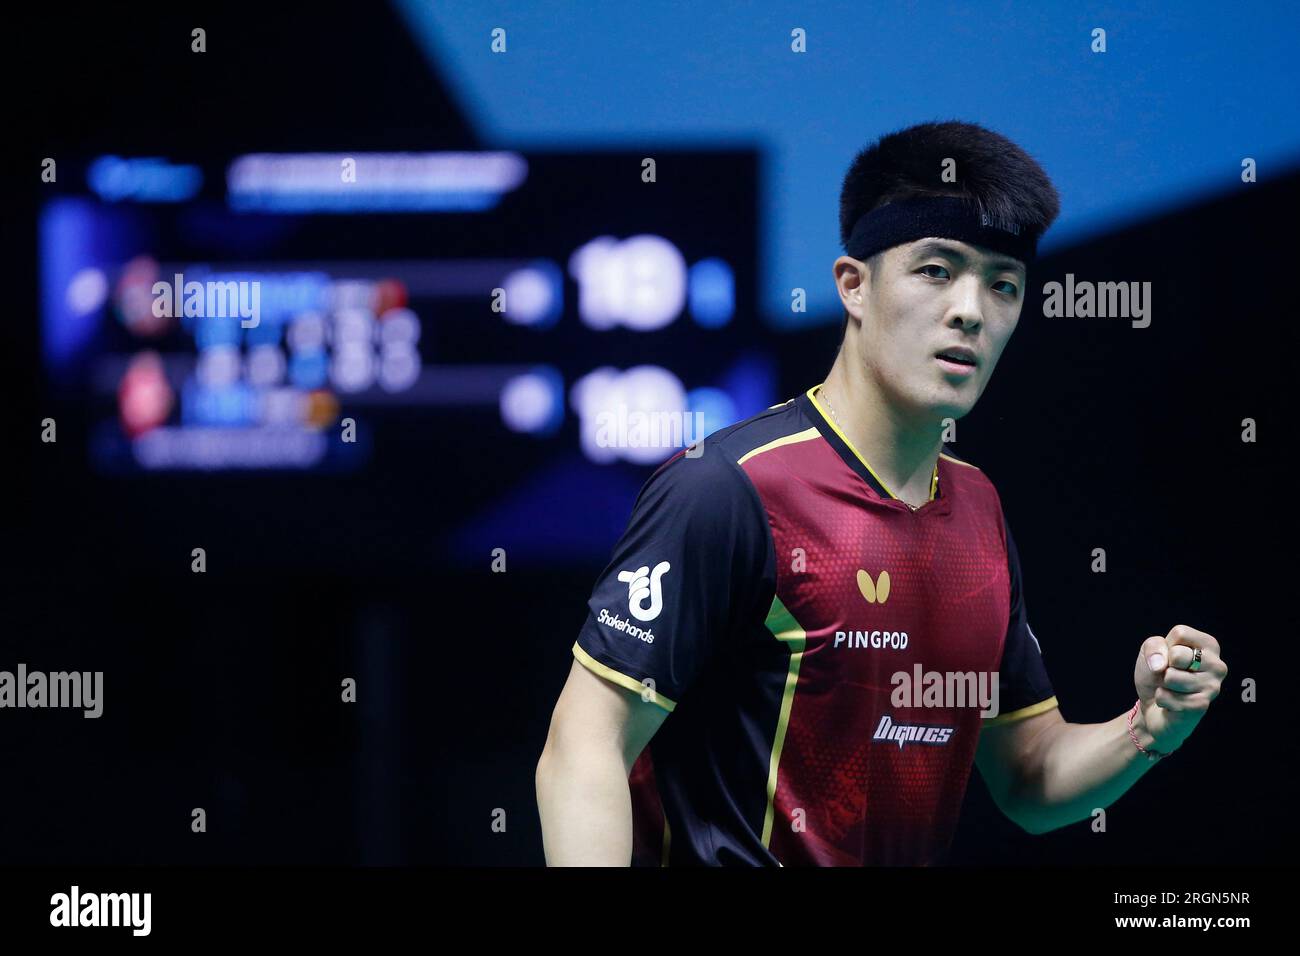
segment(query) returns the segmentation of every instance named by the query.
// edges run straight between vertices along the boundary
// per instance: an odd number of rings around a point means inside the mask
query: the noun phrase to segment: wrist
[[[1128,713],[1126,721],[1128,735],[1135,749],[1149,760],[1153,762],[1169,755],[1175,751],[1181,742],[1159,737],[1152,733],[1146,721],[1146,711],[1139,699]]]

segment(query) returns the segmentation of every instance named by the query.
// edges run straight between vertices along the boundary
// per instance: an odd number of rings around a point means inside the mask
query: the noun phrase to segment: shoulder
[[[983,473],[980,468],[968,460],[957,452],[952,444],[945,443],[942,447],[940,453],[940,458],[963,470],[969,470],[982,475]]]
[[[1000,496],[994,483],[984,470],[966,459],[964,455],[958,455],[951,445],[945,444],[940,454],[940,472],[941,494],[950,493],[961,498],[966,506],[979,508],[994,522],[1002,528],[1001,534],[1005,537],[1005,518]]]
[[[700,493],[735,494],[752,491],[752,484],[739,463],[770,444],[780,441],[804,426],[796,402],[792,400],[772,407],[712,433],[700,442],[674,454],[652,475],[651,481],[659,480],[667,484]]]
[[[946,477],[950,488],[956,488],[966,496],[975,496],[990,497],[996,502],[998,497],[995,486],[984,470],[956,452],[952,445],[946,444],[941,449],[939,462],[941,481]]]
[[[645,484],[638,500],[638,510],[656,510],[664,517],[676,518],[695,526],[733,535],[739,533],[767,536],[768,528],[767,513],[758,489],[741,463],[748,456],[802,427],[802,418],[795,400],[765,410],[714,432],[701,441],[677,452],[658,467]]]

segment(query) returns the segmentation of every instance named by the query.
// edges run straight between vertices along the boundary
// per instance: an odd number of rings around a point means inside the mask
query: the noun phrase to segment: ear
[[[843,308],[847,314],[855,313],[860,316],[869,275],[869,266],[864,262],[842,254],[833,264],[833,275]]]

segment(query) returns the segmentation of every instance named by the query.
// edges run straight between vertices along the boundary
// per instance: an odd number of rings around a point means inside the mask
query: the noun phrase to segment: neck
[[[840,428],[878,477],[894,495],[911,505],[918,506],[930,499],[932,473],[942,447],[942,436],[938,423],[907,414],[888,403],[877,384],[867,371],[848,362],[842,349],[818,397],[828,396]]]

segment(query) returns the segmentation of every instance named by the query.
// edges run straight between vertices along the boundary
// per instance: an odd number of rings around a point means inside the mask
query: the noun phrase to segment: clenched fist
[[[1190,735],[1219,693],[1228,669],[1220,654],[1219,644],[1213,636],[1185,625],[1176,625],[1165,637],[1153,636],[1145,639],[1137,659],[1134,675],[1142,718],[1147,730],[1154,738],[1152,748],[1161,753],[1171,753]],[[1191,670],[1197,651],[1201,653],[1198,669]]]

